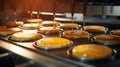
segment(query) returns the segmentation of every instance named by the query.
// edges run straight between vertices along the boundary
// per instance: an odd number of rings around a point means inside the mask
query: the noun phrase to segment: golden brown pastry
[[[61,22],[53,21],[43,21],[42,24],[42,26],[54,26],[55,24],[55,26],[59,24]]]
[[[21,25],[25,22],[19,21],[14,22],[16,21],[8,21],[10,22],[6,22],[3,24],[9,27],[16,27]]]
[[[37,41],[36,44],[39,48],[47,49],[51,49],[60,48],[66,47],[70,45],[71,45],[71,41],[67,39],[63,38],[55,37],[50,37],[48,38],[43,38]]]
[[[38,39],[41,37],[40,34],[33,32],[19,32],[12,34],[10,37],[11,40],[18,41],[30,41]]]
[[[103,45],[91,44],[83,44],[73,47],[72,51],[72,55],[75,57],[76,57],[87,60],[91,60],[100,59],[107,58],[112,55],[112,49],[108,47]]]
[[[41,27],[39,31],[38,32],[45,34],[59,34],[60,28],[58,27]]]
[[[90,36],[90,33],[85,31],[77,30],[67,30],[69,31],[64,31],[62,37],[70,38],[74,38],[72,39],[77,38],[86,38]]]
[[[21,29],[17,28],[5,28],[0,30],[0,35],[7,35],[12,34],[16,32],[23,31]]]
[[[17,28],[7,28],[13,31],[18,32],[23,31],[21,29]]]
[[[30,22],[34,23],[41,22],[43,20],[41,19],[27,19],[27,22],[29,22],[32,23]]]
[[[5,35],[14,33],[14,31],[10,29],[3,29],[5,30],[0,30],[0,34],[5,34]]]
[[[61,28],[65,30],[69,30],[73,28],[74,29],[79,29],[79,26],[81,26],[75,23],[61,23],[60,25],[60,29]]]
[[[103,32],[107,29],[103,26],[93,25],[88,25],[90,26],[85,26],[84,29],[85,31],[92,32]]]
[[[120,29],[114,29],[116,30],[112,30],[111,33],[116,35],[120,35]]]
[[[25,24],[20,27],[23,29],[38,29],[40,26],[41,25],[37,23],[33,23],[31,24],[30,22],[29,24]]]
[[[120,44],[120,36],[116,35],[103,34],[99,35],[97,35],[93,37],[94,41],[100,43],[111,45],[112,44]]]

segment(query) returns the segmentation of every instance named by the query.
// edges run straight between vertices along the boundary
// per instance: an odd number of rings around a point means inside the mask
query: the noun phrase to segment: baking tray
[[[83,63],[91,65],[98,67],[120,67],[120,62],[119,64],[120,60],[120,45],[113,46],[109,46],[109,45],[107,46],[117,51],[117,54],[115,54],[114,58],[113,58],[109,60],[105,60],[91,61],[83,61],[77,60],[73,58],[72,58],[67,54],[67,50],[72,47],[80,44],[83,44],[88,43],[86,44],[91,43],[89,44],[94,43],[89,39],[85,40],[87,39],[71,39],[69,40],[73,41],[73,45],[70,47],[58,49],[50,50],[39,49],[33,46],[34,45],[36,41],[26,42],[16,42],[8,39],[8,37],[0,37],[0,38],[4,40],[12,43],[17,45],[25,47],[34,51],[37,52],[48,55],[48,56],[59,59],[59,60],[62,59],[60,60],[64,59],[64,58],[74,62]],[[54,37],[54,36],[49,36],[45,35],[44,37]],[[55,36],[55,38],[56,37],[58,36]],[[93,34],[92,36],[94,36]]]

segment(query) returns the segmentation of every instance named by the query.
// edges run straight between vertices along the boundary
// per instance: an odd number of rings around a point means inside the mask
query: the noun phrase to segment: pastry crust
[[[59,34],[60,28],[58,27],[41,27],[39,31],[38,32],[45,34]]]
[[[76,57],[81,58],[88,60],[93,59],[94,60],[95,59],[99,59],[106,58],[112,55],[112,49],[106,46],[94,44],[83,44],[81,45],[80,45],[73,47],[72,51],[72,55]]]
[[[97,35],[93,37],[95,42],[101,43],[109,45],[118,44],[120,44],[120,36],[116,35],[103,34],[99,35]]]
[[[21,29],[17,28],[3,28],[5,29],[1,29],[0,32],[1,35],[5,35],[14,34],[12,33],[23,31]]]
[[[92,25],[88,26],[85,26],[84,29],[85,31],[92,32],[104,32],[106,29],[104,26]]]
[[[120,35],[120,29],[114,29],[116,30],[112,30],[111,33],[116,35]]]
[[[27,19],[26,23],[27,22],[32,23],[30,22],[34,23],[41,22],[43,20],[41,19]]]
[[[51,49],[60,48],[66,47],[70,45],[71,45],[71,41],[67,39],[63,38],[55,37],[51,37],[49,38],[44,38],[37,41],[36,44],[39,48],[47,49]]]
[[[54,26],[55,24],[55,26],[59,24],[61,22],[53,21],[43,21],[42,24],[42,26]]]
[[[61,23],[60,26],[60,28],[67,30],[69,30],[73,28],[74,29],[78,29],[80,25],[79,25],[75,23]]]
[[[15,21],[17,22],[13,21],[8,21],[10,22],[6,22],[3,24],[9,27],[17,27],[24,24],[24,22],[20,21]]]
[[[31,41],[36,40],[40,38],[40,34],[32,32],[19,32],[12,34],[10,37],[11,40],[18,41]]]
[[[77,30],[67,30],[69,31],[64,31],[62,37],[69,38],[74,38],[72,39],[77,38],[86,38],[90,36],[90,33],[85,31]]]
[[[25,24],[20,27],[23,29],[38,29],[40,26],[41,25],[37,23],[33,23],[31,24],[30,22],[29,24]]]

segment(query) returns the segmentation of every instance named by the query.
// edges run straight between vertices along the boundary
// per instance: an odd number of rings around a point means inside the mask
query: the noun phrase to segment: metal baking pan
[[[117,52],[117,54],[115,55],[113,60],[109,60],[105,61],[107,60],[95,62],[85,62],[79,61],[75,59],[69,57],[67,53],[67,50],[72,47],[76,45],[87,43],[94,43],[90,41],[92,40],[88,40],[76,39],[72,39],[73,43],[73,45],[72,46],[68,48],[64,48],[55,50],[47,50],[39,49],[33,46],[35,43],[35,41],[31,42],[17,42],[10,40],[6,37],[2,37],[3,40],[4,38],[4,40],[12,43],[18,45],[25,47],[32,50],[41,54],[44,54],[48,56],[49,57],[56,58],[54,59],[65,60],[63,61],[69,60],[69,62],[73,62],[74,64],[74,62],[82,64],[80,63],[83,63],[88,64],[93,66],[102,67],[100,66],[105,67],[110,67],[115,66],[116,67],[120,67],[120,62],[119,64],[120,60],[120,54],[119,56],[120,52],[120,48],[119,50],[120,46],[115,46],[117,47],[111,46],[110,47],[110,48],[115,49]]]

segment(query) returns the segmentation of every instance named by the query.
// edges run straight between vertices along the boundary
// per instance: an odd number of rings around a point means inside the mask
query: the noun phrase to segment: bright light
[[[23,30],[23,32],[28,33],[37,33],[37,30]]]

